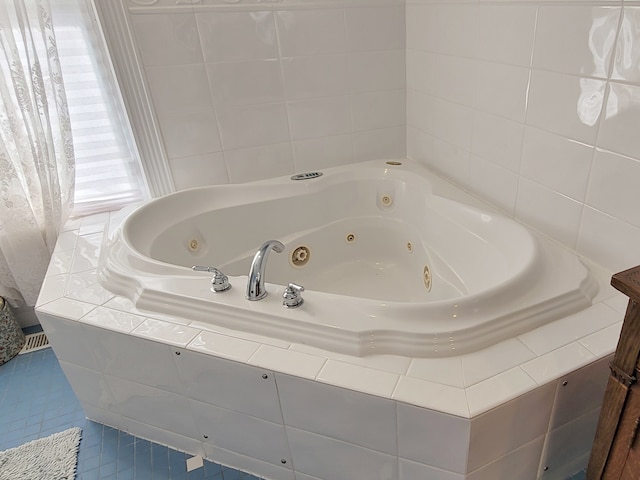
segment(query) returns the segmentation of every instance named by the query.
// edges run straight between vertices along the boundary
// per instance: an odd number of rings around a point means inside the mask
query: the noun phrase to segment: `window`
[[[52,0],[53,19],[71,119],[76,163],[76,175],[74,217],[120,208],[127,204],[142,200],[148,196],[136,149],[102,37],[89,0]]]

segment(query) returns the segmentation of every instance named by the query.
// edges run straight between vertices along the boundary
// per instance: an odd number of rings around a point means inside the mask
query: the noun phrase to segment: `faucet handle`
[[[231,288],[231,284],[229,283],[228,276],[226,275],[215,267],[203,266],[192,266],[192,271],[204,271],[214,273],[211,282],[211,292],[217,293],[225,291]]]
[[[305,301],[302,297],[301,293],[305,290],[303,286],[292,283],[289,283],[283,294],[283,305],[287,308],[296,308],[300,306]]]

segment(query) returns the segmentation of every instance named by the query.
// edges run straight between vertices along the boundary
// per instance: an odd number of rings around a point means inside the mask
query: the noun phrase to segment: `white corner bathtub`
[[[597,292],[596,282],[575,254],[475,200],[413,162],[405,159],[398,162],[375,161],[322,170],[322,176],[301,180],[282,177],[253,183],[195,188],[156,199],[114,217],[105,236],[98,269],[99,282],[109,291],[129,297],[139,309],[169,314],[357,356],[386,353],[418,357],[457,355],[481,349],[587,307]],[[267,298],[251,302],[244,298],[251,260],[262,243],[273,238],[286,245],[283,253],[270,252],[266,268]],[[216,294],[210,290],[210,274],[192,271],[191,265],[215,266],[229,276],[232,289]],[[305,286],[301,307],[289,310],[282,305],[282,293],[289,282]],[[297,248],[304,247],[305,264],[297,266],[293,260]]]

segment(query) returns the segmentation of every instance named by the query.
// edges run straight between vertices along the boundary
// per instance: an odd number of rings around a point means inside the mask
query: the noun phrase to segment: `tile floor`
[[[65,377],[51,348],[17,356],[0,367],[0,451],[76,426],[83,430],[78,459],[77,480],[163,480],[167,479],[194,480],[258,480],[257,477],[205,461],[204,467],[187,472],[186,461],[189,455],[130,435],[86,419],[79,403]],[[586,473],[582,471],[565,480],[586,480]]]

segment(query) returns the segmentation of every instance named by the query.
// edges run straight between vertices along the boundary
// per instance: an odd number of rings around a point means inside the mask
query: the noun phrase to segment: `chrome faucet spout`
[[[254,301],[260,300],[266,296],[267,292],[265,288],[265,272],[268,255],[272,249],[277,253],[283,252],[285,247],[279,240],[269,240],[262,245],[256,253],[252,262],[249,273],[246,294],[247,300]]]

